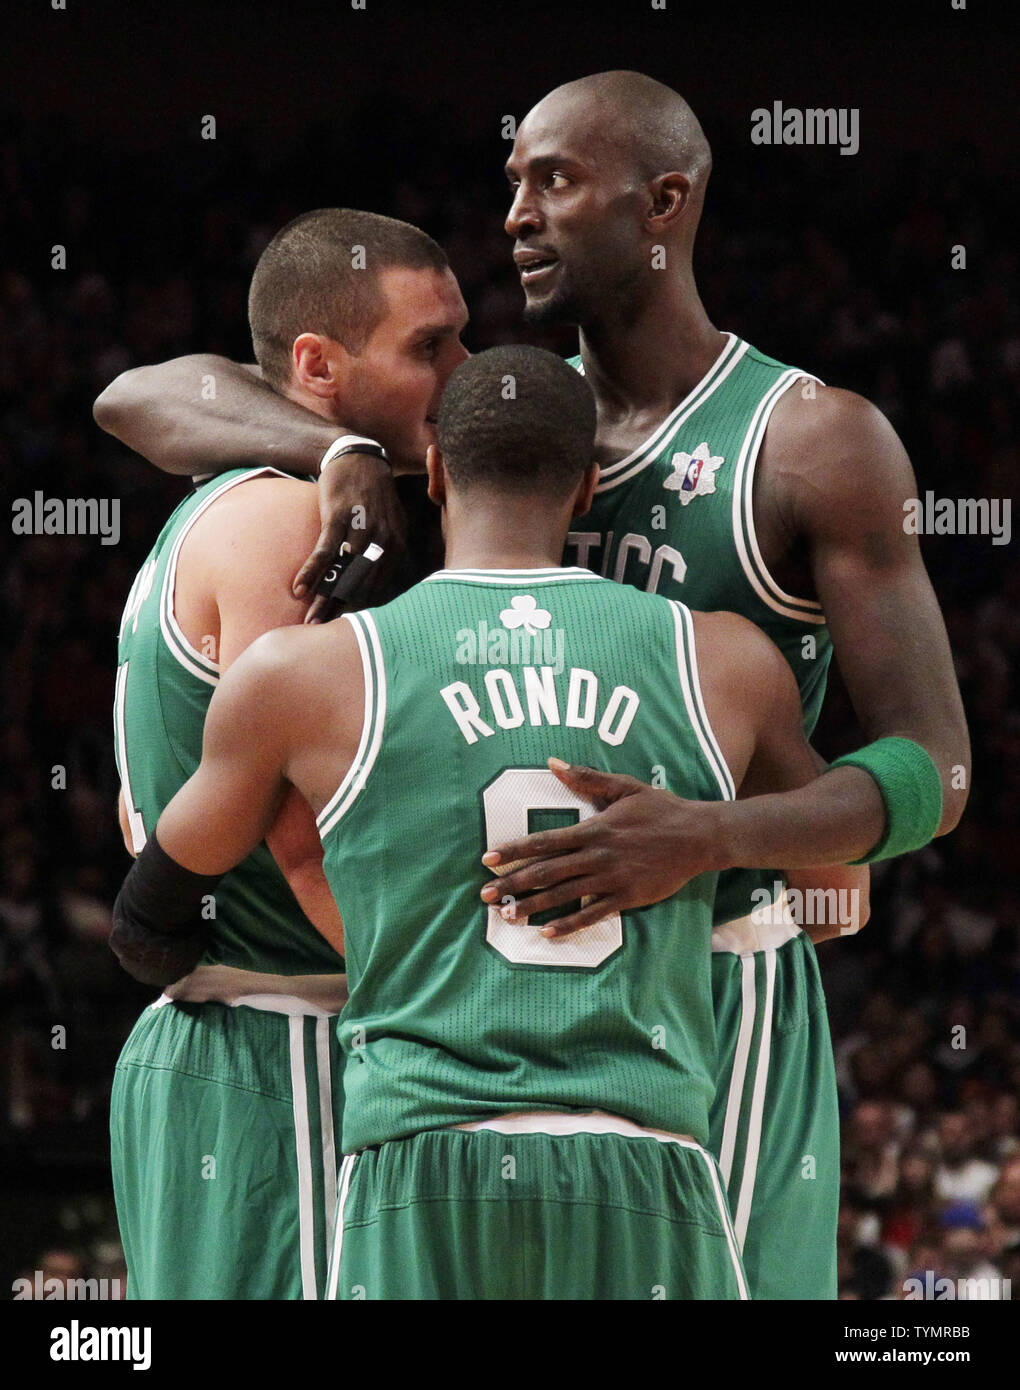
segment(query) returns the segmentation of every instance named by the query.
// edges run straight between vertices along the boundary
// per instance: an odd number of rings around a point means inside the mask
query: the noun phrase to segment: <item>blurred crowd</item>
[[[370,149],[339,132],[314,131],[285,161],[271,163],[244,140],[144,156],[78,145],[73,130],[44,132],[0,122],[0,467],[8,496],[121,497],[121,543],[106,548],[97,537],[11,536],[0,540],[0,610],[6,657],[0,677],[0,1063],[0,1163],[22,1189],[106,1191],[106,1111],[116,1053],[147,996],[120,971],[105,944],[112,900],[127,863],[117,826],[111,727],[117,623],[134,572],[182,490],[97,431],[91,401],[122,369],[199,349],[251,360],[244,308],[252,265],[273,231],[297,211],[344,201],[419,223],[446,247],[471,309],[470,348],[521,338],[568,351],[571,336],[525,334],[520,325],[521,294],[503,230],[505,145],[410,139],[399,108],[375,118]],[[973,788],[964,822],[952,837],[875,872],[872,920],[860,937],[821,948],[844,1114],[844,1198],[839,1240],[842,1297],[901,1297],[913,1275],[1010,1281],[1020,1295],[1020,860],[1015,851],[1020,795],[1020,565],[1014,548],[977,536],[924,538],[925,554],[950,631],[974,742]],[[1005,190],[983,170],[980,150],[960,150],[936,167],[921,159],[843,160],[818,150],[762,150],[722,130],[695,264],[709,316],[769,353],[874,399],[900,432],[916,468],[920,495],[1011,498],[1017,470],[1017,250]],[[82,1273],[113,1265],[107,1220],[85,1241],[56,1216],[36,1242]],[[831,757],[862,741],[836,677],[818,739]]]

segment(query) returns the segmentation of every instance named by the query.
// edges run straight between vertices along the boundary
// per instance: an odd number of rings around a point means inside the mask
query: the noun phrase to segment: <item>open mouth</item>
[[[549,276],[558,264],[558,259],[555,255],[536,248],[520,249],[515,253],[514,258],[520,277],[522,285],[529,286],[536,283]]]
[[[537,283],[550,274],[559,263],[555,258],[550,258],[527,262],[519,266],[521,284],[527,286]]]

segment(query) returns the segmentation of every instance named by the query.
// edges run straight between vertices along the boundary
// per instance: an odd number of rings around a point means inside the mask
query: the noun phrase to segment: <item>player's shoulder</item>
[[[751,665],[757,668],[767,668],[785,660],[775,643],[762,629],[749,619],[732,611],[722,610],[711,611],[689,610],[691,623],[700,661],[707,659],[725,666]]]
[[[260,635],[247,647],[231,668],[231,679],[244,681],[267,696],[271,694],[275,700],[285,696],[297,703],[299,708],[310,710],[319,689],[334,682],[351,667],[360,667],[360,655],[354,631],[349,623],[339,620],[326,624],[297,624],[275,628]]]
[[[241,477],[210,504],[204,513],[222,527],[242,527],[261,524],[275,518],[279,523],[294,517],[304,518],[318,513],[318,496],[316,484],[312,480],[275,472],[253,471],[250,475]]]
[[[803,384],[787,390],[776,403],[768,426],[773,442],[780,439],[785,451],[800,446],[808,450],[843,453],[849,448],[865,448],[878,438],[894,437],[892,426],[878,407],[856,392],[826,385],[804,378]]]
[[[280,565],[297,567],[311,549],[319,532],[318,492],[314,482],[282,474],[253,472],[251,476],[243,477],[212,500],[195,522],[188,539],[191,553],[200,553],[217,568],[224,566],[266,573]]]
[[[733,703],[759,717],[764,710],[796,705],[799,709],[800,698],[794,675],[784,655],[768,635],[747,618],[729,611],[691,611],[700,685],[707,699],[713,706],[718,701]]]

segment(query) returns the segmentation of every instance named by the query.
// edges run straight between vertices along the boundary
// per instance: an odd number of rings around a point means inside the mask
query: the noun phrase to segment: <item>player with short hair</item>
[[[335,1021],[346,996],[340,920],[321,871],[321,850],[308,804],[292,792],[243,861],[220,881],[202,907],[207,924],[200,944],[184,943],[140,972],[143,980],[169,988],[138,1020],[117,1064],[111,1107],[113,1179],[132,1298],[314,1298],[322,1294],[334,1210],[340,1111]],[[309,605],[292,595],[291,578],[318,533],[318,497],[312,483],[266,467],[232,470],[196,487],[168,520],[131,588],[120,629],[115,734],[125,838],[132,853],[142,852],[163,808],[198,765],[208,704],[222,678],[253,639],[274,627],[301,622]],[[404,466],[424,456],[444,381],[466,354],[458,339],[467,313],[442,251],[418,229],[366,213],[331,208],[302,216],[277,233],[256,267],[249,299],[253,334],[268,377],[287,399],[319,415],[334,438],[343,426],[370,430]],[[350,270],[351,243],[361,244],[366,260],[359,273]],[[423,329],[440,340],[436,351],[420,352]]]
[[[656,906],[610,915],[592,930],[559,941],[478,901],[480,852],[540,820],[585,818],[593,810],[546,766],[550,748],[637,780],[658,767],[677,792],[711,803],[812,781],[817,763],[803,736],[796,685],[781,655],[755,626],[731,614],[704,614],[558,563],[572,514],[587,509],[598,475],[590,461],[596,412],[587,383],[552,354],[518,346],[487,351],[454,371],[439,410],[440,452],[429,449],[430,496],[442,506],[447,566],[389,604],[322,626],[277,631],[251,646],[222,683],[210,706],[200,767],[170,804],[117,899],[113,943],[128,966],[198,931],[196,905],[262,834],[287,786],[298,788],[317,812],[326,875],[343,917],[350,997],[339,1026],[345,1061],[344,1151],[330,1292],[340,1298],[739,1298],[747,1293],[715,1161],[705,1149],[715,1076],[709,955],[715,874],[702,875]],[[867,870],[833,871],[866,898]]]

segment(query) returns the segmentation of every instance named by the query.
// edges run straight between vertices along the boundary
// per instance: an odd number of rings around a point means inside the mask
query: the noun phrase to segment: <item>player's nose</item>
[[[535,232],[541,228],[541,219],[536,207],[525,191],[525,183],[518,186],[504,225],[506,233],[511,237],[520,238],[526,231]]]

